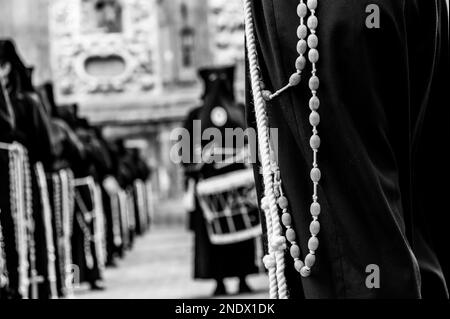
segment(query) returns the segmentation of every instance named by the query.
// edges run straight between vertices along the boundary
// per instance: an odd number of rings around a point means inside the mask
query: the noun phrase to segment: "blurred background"
[[[82,286],[76,290],[75,296],[79,298],[190,298],[211,296],[214,289],[214,281],[195,281],[192,277],[194,238],[187,226],[187,212],[183,205],[184,180],[182,167],[169,159],[169,152],[174,142],[170,140],[170,134],[174,128],[180,127],[189,112],[200,105],[204,87],[198,75],[199,68],[221,65],[235,65],[235,94],[237,102],[244,102],[244,30],[241,0],[0,0],[0,38],[12,38],[15,42],[16,48],[26,65],[34,67],[33,82],[35,86],[52,81],[56,105],[78,104],[78,116],[87,119],[91,126],[99,128],[106,140],[123,140],[126,147],[138,149],[151,172],[152,208],[152,223],[150,231],[137,241],[133,250],[114,267],[107,268],[104,277],[106,289],[102,291],[92,291]],[[249,285],[254,289],[243,297],[266,297],[266,278],[262,273],[249,276]],[[237,279],[226,279],[232,293],[237,289]]]
[[[171,129],[179,127],[190,109],[201,104],[202,85],[196,71],[201,67],[223,64],[236,64],[236,88],[238,100],[243,101],[244,83],[244,39],[241,0],[129,0],[113,1],[117,7],[113,13],[96,8],[97,0],[0,0],[0,37],[12,37],[26,64],[34,66],[34,83],[38,85],[50,79],[54,84],[54,92],[57,104],[78,103],[80,115],[87,117],[92,124],[103,127],[106,138],[123,138],[129,144],[134,144],[144,150],[149,165],[155,168],[153,183],[156,198],[166,204],[172,204],[181,198],[182,190],[181,167],[171,162],[169,156]]]

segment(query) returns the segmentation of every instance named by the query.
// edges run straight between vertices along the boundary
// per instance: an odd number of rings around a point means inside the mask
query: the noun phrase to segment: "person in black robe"
[[[0,223],[2,230],[2,241],[3,247],[0,249],[3,254],[2,258],[4,263],[3,273],[0,276],[4,275],[7,282],[1,288],[1,298],[6,299],[10,298],[15,299],[20,298],[19,291],[19,278],[18,267],[19,261],[18,252],[16,248],[15,227],[11,212],[10,201],[10,178],[8,169],[9,165],[9,158],[8,153],[2,151],[0,154]],[[14,140],[13,136],[14,134],[15,122],[14,113],[6,92],[5,82],[3,77],[7,75],[4,69],[5,60],[0,59],[1,80],[0,95],[0,143],[11,144]]]
[[[134,182],[138,175],[138,166],[136,166],[131,150],[126,147],[124,139],[116,139],[115,144],[116,154],[118,158],[118,164],[117,181],[121,189],[125,191],[130,197],[130,192],[134,186]],[[123,256],[125,250],[131,249],[133,245],[134,241],[135,230],[132,225],[128,222],[129,218],[125,220],[121,217],[121,234],[123,239],[123,243],[121,248],[120,255]],[[126,214],[130,213],[127,206],[127,210]]]
[[[203,98],[203,105],[191,111],[186,118],[184,126],[191,135],[191,161],[184,164],[186,180],[192,179],[196,182],[202,178],[207,178],[246,168],[245,164],[233,163],[222,168],[216,168],[213,162],[196,164],[193,157],[199,143],[193,135],[194,120],[201,120],[201,132],[208,128],[215,127],[224,133],[225,128],[241,128],[245,127],[244,107],[236,103],[234,96],[234,67],[218,67],[216,68],[204,69],[199,72],[205,84],[205,92]],[[253,239],[225,245],[215,245],[211,243],[207,230],[206,221],[199,203],[196,198],[194,211],[190,213],[190,227],[195,233],[195,246],[194,279],[215,279],[217,284],[214,295],[222,295],[227,294],[223,279],[230,277],[236,277],[240,278],[239,293],[246,293],[251,291],[246,281],[246,276],[258,272],[255,262],[255,243]],[[226,114],[225,122],[221,127],[211,121],[211,112],[217,106],[221,106]],[[201,150],[211,141],[205,140],[201,142]],[[224,140],[221,145],[226,145]]]
[[[79,166],[84,159],[85,155],[84,149],[82,143],[78,138],[73,130],[69,126],[60,116],[59,111],[54,99],[53,90],[53,84],[50,82],[46,82],[37,89],[47,114],[50,116],[52,147],[54,154],[51,169],[48,173],[48,185],[52,210],[52,224],[55,252],[56,278],[58,293],[60,297],[64,297],[71,293],[69,273],[70,267],[72,266],[70,241],[67,239],[70,235],[73,215],[73,201],[70,180],[74,176],[71,167]],[[68,185],[63,185],[62,177],[65,173]],[[64,192],[63,187],[67,187],[66,192]]]
[[[145,161],[141,156],[140,149],[136,148],[132,148],[130,151],[130,158],[135,168],[135,176],[134,181],[140,181],[145,185],[146,182],[150,177],[151,172],[149,167]],[[148,215],[148,211],[144,211],[149,208],[143,202],[144,206],[140,206],[138,200],[138,190],[134,184],[133,191],[135,218],[135,229],[136,235],[143,235],[148,228],[147,221],[142,214]],[[144,196],[143,200],[147,200]]]
[[[99,130],[97,130],[97,136],[110,160],[111,165],[109,170],[105,171],[105,175],[101,186],[106,229],[105,237],[106,243],[106,267],[116,267],[116,257],[121,256],[121,245],[120,222],[118,216],[115,214],[119,214],[117,205],[118,203],[114,202],[119,186],[117,179],[119,170],[119,157],[115,145],[112,141],[106,140]]]
[[[43,215],[43,201],[38,183],[37,176],[34,171],[35,165],[40,162],[46,170],[51,164],[53,155],[51,146],[49,118],[45,114],[43,107],[37,94],[34,89],[32,83],[30,70],[26,68],[16,51],[15,46],[12,40],[7,39],[0,41],[0,54],[2,63],[9,65],[9,73],[6,77],[6,87],[15,118],[15,126],[13,139],[21,144],[27,149],[31,168],[32,200],[34,232],[35,262],[35,269],[31,269],[32,273],[30,277],[31,281],[31,297],[50,298],[50,284],[48,276],[48,260],[46,240],[46,230]],[[37,286],[37,291],[32,288]]]
[[[449,66],[447,9],[444,0],[371,1],[379,10],[380,28],[370,28],[365,21],[372,12],[364,1],[319,0],[316,12],[319,23],[317,30],[320,58],[316,65],[320,84],[318,92],[321,119],[318,130],[322,141],[319,152],[319,166],[322,172],[319,189],[321,230],[319,234],[320,246],[316,253],[317,259],[309,277],[303,279],[294,268],[290,255],[286,254],[286,275],[291,298],[448,298],[449,270],[448,238],[449,216],[441,207],[447,194],[437,181],[448,182],[448,155],[442,142],[448,123],[448,74]],[[283,183],[303,257],[308,253],[309,226],[311,221],[310,209],[312,154],[309,141],[311,134],[308,79],[311,69],[307,67],[303,72],[301,82],[267,103],[270,126],[278,129],[278,160]],[[267,90],[274,92],[285,85],[295,70],[298,19],[295,1],[264,0],[251,2],[261,75]],[[370,264],[379,268],[380,287],[366,286],[366,280],[371,273],[365,271]],[[256,127],[250,87],[248,91],[247,115],[249,126]],[[255,166],[259,187],[263,180]]]
[[[103,261],[99,259],[102,247],[98,247],[98,241],[95,240],[96,233],[94,208],[99,204],[91,190],[87,185],[75,188],[79,198],[76,200],[72,239],[72,257],[74,264],[78,266],[79,272],[79,283],[89,283],[91,290],[103,290],[104,286],[99,282],[103,280],[101,271],[103,267]],[[82,146],[84,156],[80,161],[72,163],[71,167],[74,173],[76,179],[92,178],[96,185],[100,184],[103,170],[106,170],[109,164],[108,157],[97,138],[93,129],[87,120],[78,116],[78,106],[74,104],[61,107],[59,115],[69,126],[73,130]]]

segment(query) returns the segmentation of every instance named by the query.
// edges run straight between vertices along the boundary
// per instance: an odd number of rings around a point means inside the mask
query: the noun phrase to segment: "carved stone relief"
[[[161,83],[158,67],[158,26],[155,0],[53,0],[50,5],[50,29],[52,68],[56,91],[56,96],[62,101],[77,101],[81,99],[104,94],[128,94],[139,93],[148,94],[153,93],[161,87]],[[107,15],[100,11],[106,8],[110,10]],[[97,18],[88,25],[87,20]]]

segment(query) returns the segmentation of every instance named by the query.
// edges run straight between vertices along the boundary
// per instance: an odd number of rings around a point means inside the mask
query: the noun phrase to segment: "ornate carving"
[[[121,11],[122,31],[117,33],[107,32],[85,32],[82,27],[83,15],[82,2],[91,0],[53,0],[50,5],[50,21],[52,64],[53,74],[57,97],[64,101],[76,101],[94,95],[114,93],[151,93],[160,88],[160,77],[157,66],[158,48],[156,5],[155,0],[124,0],[120,2],[122,10]],[[118,74],[112,74],[106,71],[104,76],[97,71],[94,75],[86,71],[86,62],[100,61],[106,66],[111,57],[119,57],[123,64],[123,70]]]
[[[242,1],[238,0],[209,0],[209,21],[211,33],[212,49],[214,63],[219,64],[232,64],[244,60],[245,44],[243,10]]]

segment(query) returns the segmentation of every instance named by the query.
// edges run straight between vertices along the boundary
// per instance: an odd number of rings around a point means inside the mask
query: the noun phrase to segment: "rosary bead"
[[[302,55],[306,52],[307,48],[307,43],[306,41],[302,39],[297,42],[297,52],[301,55]]]
[[[313,126],[318,126],[320,122],[320,116],[318,112],[314,111],[312,111],[309,117],[310,124]]]
[[[300,249],[298,245],[292,245],[290,248],[290,253],[292,257],[292,258],[297,259],[295,258],[300,258]]]
[[[291,226],[292,224],[292,218],[290,214],[288,213],[283,213],[282,216],[282,221],[283,225],[287,227],[287,226]]]
[[[317,0],[308,0],[307,3],[308,8],[311,10],[315,10],[317,7]]]
[[[318,24],[318,20],[316,16],[309,16],[308,20],[307,21],[308,28],[312,29],[310,30],[315,30],[317,28]]]
[[[320,82],[318,77],[314,75],[314,76],[311,77],[309,81],[309,87],[312,91],[316,91],[319,87]]]
[[[277,203],[281,209],[285,209],[288,208],[288,201],[286,197],[285,196],[281,196],[278,200]]]
[[[289,229],[287,229],[286,233],[286,237],[289,242],[294,242],[296,240],[296,236],[295,231],[291,228]]]
[[[321,172],[319,168],[313,168],[311,171],[310,175],[311,179],[314,183],[318,183],[320,181],[321,177]]]
[[[308,53],[308,59],[309,59],[311,63],[317,63],[319,59],[319,54],[318,50],[313,48],[314,49],[310,49]]]
[[[289,81],[289,85],[291,86],[295,86],[299,84],[301,80],[301,75],[298,73],[294,73],[290,76]]]
[[[300,71],[304,69],[306,65],[306,58],[302,55],[300,56],[296,59],[296,64],[295,62],[296,69]]]
[[[319,245],[319,241],[317,237],[311,237],[308,242],[308,249],[311,251],[315,251],[317,250]]]
[[[313,98],[312,96],[309,102],[309,106],[311,110],[317,111],[319,109],[320,105],[320,101],[318,97],[317,96],[313,96]]]
[[[311,148],[315,150],[318,149],[319,149],[321,142],[320,137],[317,135],[312,135],[311,139],[310,140],[310,144]]]
[[[315,202],[311,204],[310,211],[311,215],[315,217],[319,216],[321,212],[321,207],[319,203]]]
[[[303,25],[300,25],[297,29],[297,37],[300,39],[305,39],[307,36],[308,31],[307,26],[302,24]]]
[[[268,90],[263,90],[262,93],[263,99],[266,101],[270,101],[272,93]]]
[[[318,39],[317,35],[313,34],[310,34],[308,37],[307,42],[309,47],[312,48],[317,48],[318,44]]]
[[[298,271],[300,273],[302,268],[304,267],[304,263],[300,260],[296,260],[294,264],[294,266],[297,272]]]
[[[312,254],[308,254],[305,259],[305,266],[306,266],[310,268],[314,266],[316,260],[316,256]]]
[[[310,225],[310,231],[312,235],[316,236],[320,231],[320,223],[317,221],[312,221]]]
[[[297,7],[297,14],[300,18],[304,18],[307,14],[307,7],[305,3],[300,3]]]
[[[303,267],[300,271],[301,276],[306,278],[307,277],[311,276],[310,275],[310,269],[306,267]]]

